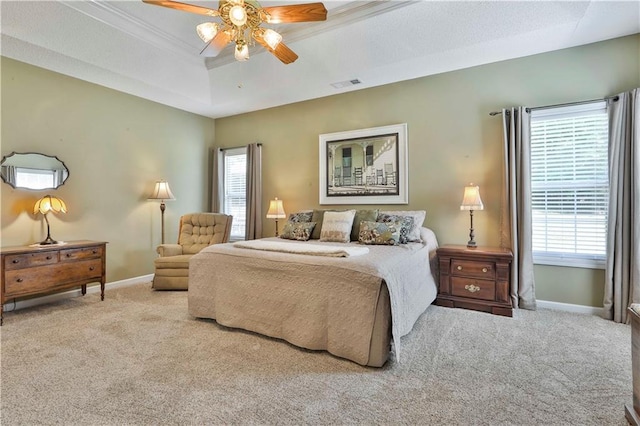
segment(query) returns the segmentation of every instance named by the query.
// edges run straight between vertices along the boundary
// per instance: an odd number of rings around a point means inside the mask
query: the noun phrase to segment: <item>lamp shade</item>
[[[219,29],[218,24],[211,22],[200,23],[196,28],[196,31],[199,37],[206,43],[210,42],[216,35]]]
[[[472,184],[465,187],[464,192],[463,199],[459,210],[483,210],[483,204],[480,195],[479,191],[479,187]]]
[[[275,199],[270,201],[269,209],[267,213],[266,218],[275,219],[279,219],[286,218],[286,214],[283,207],[283,202],[276,197]]]
[[[153,192],[148,199],[151,200],[176,200],[170,189],[168,182],[164,181],[157,181],[154,188]]]
[[[35,203],[33,212],[34,214],[41,213],[45,215],[50,212],[58,213],[62,212],[63,213],[67,213],[67,206],[63,200],[54,196],[46,195]]]

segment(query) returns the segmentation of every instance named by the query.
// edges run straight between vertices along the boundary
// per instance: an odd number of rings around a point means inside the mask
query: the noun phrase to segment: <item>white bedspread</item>
[[[240,241],[233,243],[234,246],[242,248],[289,253],[307,255],[337,257],[342,257],[357,256],[365,254],[369,252],[368,247],[357,247],[345,245],[340,246],[330,245],[303,244],[299,242],[289,241],[275,241],[263,239],[258,240]]]

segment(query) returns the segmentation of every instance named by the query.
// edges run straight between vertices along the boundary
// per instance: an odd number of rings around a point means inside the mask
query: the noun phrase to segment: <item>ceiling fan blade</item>
[[[225,47],[231,40],[231,36],[225,31],[219,31],[216,35],[203,49],[200,53],[202,56],[209,57],[214,57],[218,55]]]
[[[327,11],[323,4],[319,2],[317,3],[312,3],[295,5],[281,6],[266,7],[262,9],[269,15],[267,23],[288,23],[301,22],[322,21],[326,20]]]
[[[266,42],[262,34],[258,33],[253,34],[254,39],[266,49],[279,59],[279,60],[285,64],[289,64],[293,62],[298,59],[298,55],[289,48],[281,41],[276,47],[276,49],[272,49]]]
[[[217,10],[199,6],[168,0],[141,0],[145,3],[153,5],[160,6],[192,13],[204,15],[209,16],[219,16],[219,11]]]

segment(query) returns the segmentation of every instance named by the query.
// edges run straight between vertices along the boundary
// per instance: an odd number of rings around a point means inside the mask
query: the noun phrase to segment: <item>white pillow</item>
[[[356,211],[357,210],[346,210],[348,211],[336,212],[326,211],[324,214],[320,236],[320,241],[337,242],[350,242],[351,231]]]
[[[407,240],[411,242],[421,242],[420,231],[426,217],[426,210],[421,210],[419,211],[380,211],[379,214],[386,214],[404,216],[412,216],[414,219],[412,228],[409,231],[407,235]]]

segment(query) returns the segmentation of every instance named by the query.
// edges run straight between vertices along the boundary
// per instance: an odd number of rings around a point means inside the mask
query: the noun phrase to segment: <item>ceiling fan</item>
[[[221,25],[215,22],[205,22],[197,25],[196,30],[199,37],[207,44],[200,54],[209,57],[215,57],[231,42],[235,42],[235,57],[239,62],[249,59],[249,43],[254,40],[284,63],[288,64],[294,62],[299,56],[282,42],[282,36],[273,29],[261,27],[263,23],[270,24],[321,21],[326,20],[327,11],[322,3],[313,3],[266,7],[262,8],[256,0],[220,0],[218,10],[169,0],[141,0],[145,3],[212,17],[219,17],[222,21]]]

